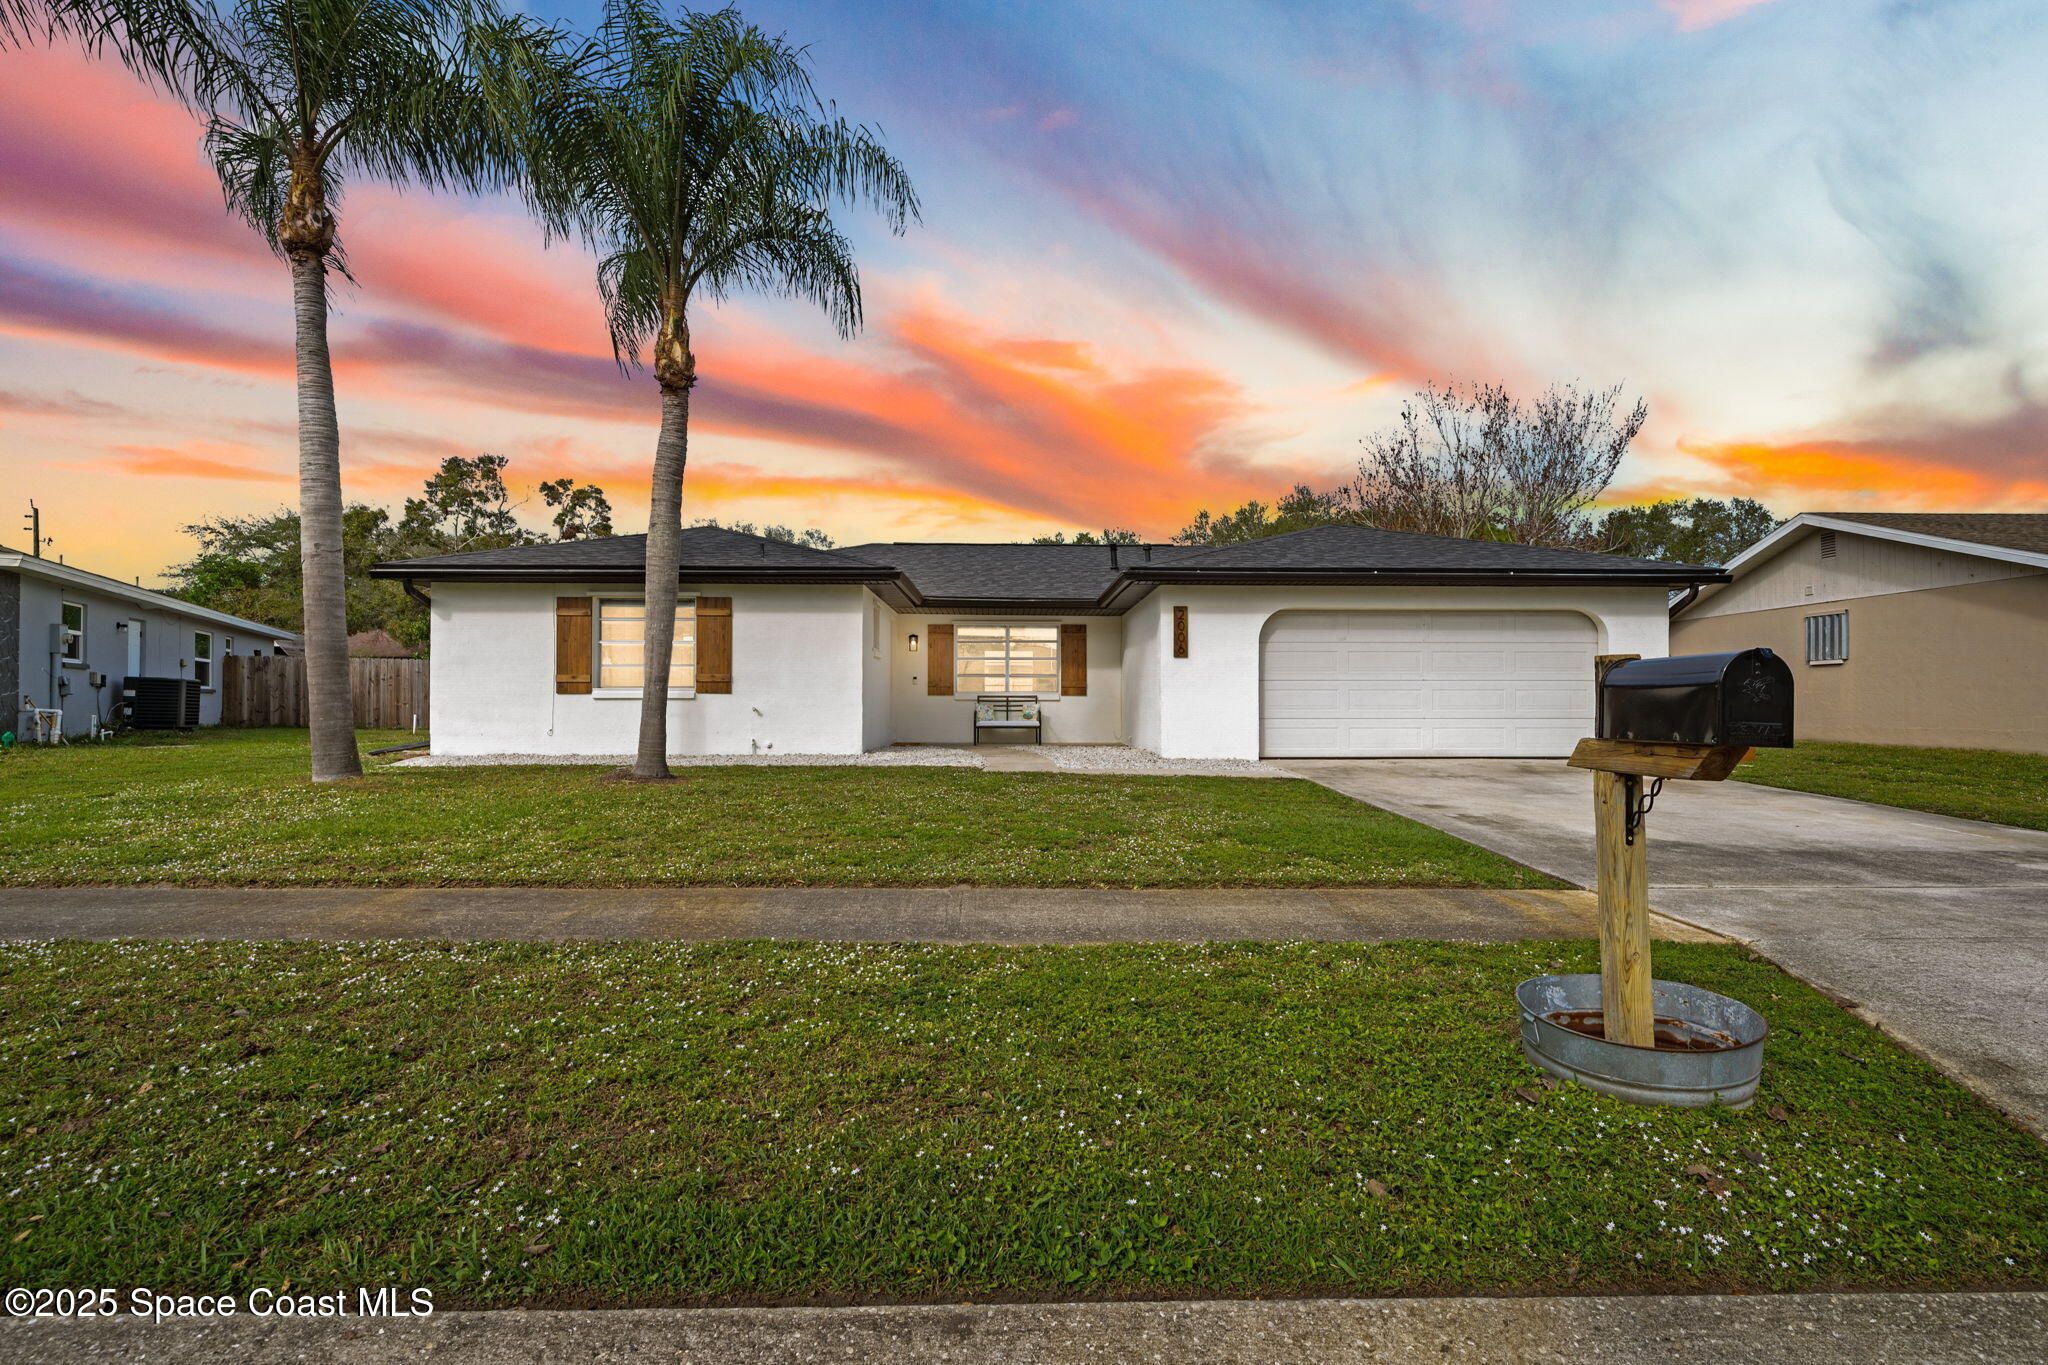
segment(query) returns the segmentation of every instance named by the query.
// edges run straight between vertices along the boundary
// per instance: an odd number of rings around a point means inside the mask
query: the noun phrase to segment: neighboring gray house
[[[0,728],[25,737],[34,734],[34,709],[62,710],[64,732],[75,736],[90,731],[94,718],[109,720],[127,676],[197,679],[202,685],[201,724],[218,724],[220,661],[232,655],[297,651],[299,636],[0,545],[0,697],[7,698]]]

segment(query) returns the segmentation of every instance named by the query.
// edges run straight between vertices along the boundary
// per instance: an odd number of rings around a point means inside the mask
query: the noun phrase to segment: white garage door
[[[1592,730],[1592,672],[1597,636],[1592,620],[1573,612],[1306,611],[1282,613],[1267,626],[1262,678],[1262,753],[1276,757],[1463,756],[1562,756]]]

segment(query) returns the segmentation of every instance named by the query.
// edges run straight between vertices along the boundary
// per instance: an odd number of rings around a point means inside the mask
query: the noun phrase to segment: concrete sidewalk
[[[1120,1365],[1124,1362],[1225,1365],[1363,1365],[1367,1362],[1455,1361],[1462,1365],[1659,1365],[1872,1365],[1943,1362],[2038,1365],[2048,1333],[2048,1293],[1307,1300],[763,1309],[453,1312],[416,1320],[239,1318],[210,1324],[132,1320],[0,1322],[0,1357],[26,1363],[96,1359],[175,1363],[231,1360],[257,1365],[309,1362],[381,1365],[397,1362],[681,1362],[705,1365],[809,1365],[813,1362],[890,1362],[896,1365]]]
[[[1431,938],[1479,942],[1592,937],[1598,932],[1593,898],[1584,891],[1502,891],[1466,889],[1142,890],[955,888],[860,889],[724,888],[436,888],[432,889],[82,887],[0,890],[0,938],[414,939],[421,938],[544,940],[578,938],[697,940],[744,938],[1014,944],[1255,939],[1349,941]],[[1660,917],[1653,930],[1666,939],[1707,940],[1716,936]]]
[[[2035,1130],[2048,1134],[2048,833],[1750,784],[1673,781],[1665,786],[1647,822],[1651,908],[1751,944],[1804,979],[1858,1003],[1859,1011]],[[1594,882],[1591,775],[1554,760],[1289,760],[1288,769],[1357,799],[1426,823],[1581,886]]]

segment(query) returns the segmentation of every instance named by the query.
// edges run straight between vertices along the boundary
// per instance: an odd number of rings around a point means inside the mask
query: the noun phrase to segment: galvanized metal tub
[[[1734,1044],[1713,1050],[1691,1051],[1635,1047],[1609,1042],[1552,1022],[1544,1016],[1562,1012],[1597,1011],[1601,1006],[1601,977],[1597,974],[1542,975],[1523,982],[1515,991],[1521,1017],[1520,1032],[1525,1056],[1539,1068],[1597,1091],[1636,1103],[1681,1107],[1748,1107],[1757,1089],[1768,1026],[1761,1015],[1737,1001],[1693,986],[1658,980],[1652,982],[1653,1014],[1679,1020],[1690,1030],[1726,1035]]]

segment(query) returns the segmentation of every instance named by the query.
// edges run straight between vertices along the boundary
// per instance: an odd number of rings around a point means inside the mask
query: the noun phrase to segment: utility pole
[[[42,541],[40,530],[40,512],[31,498],[29,504],[29,511],[24,523],[31,531],[32,557],[39,557]]]

